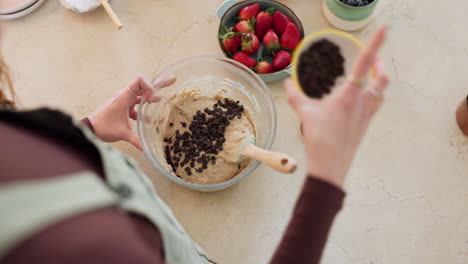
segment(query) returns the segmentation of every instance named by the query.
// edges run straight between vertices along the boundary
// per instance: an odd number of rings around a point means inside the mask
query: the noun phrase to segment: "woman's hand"
[[[377,52],[384,40],[386,33],[386,28],[382,27],[373,37],[368,47],[364,49],[358,58],[354,66],[352,74],[345,85],[322,100],[311,99],[300,93],[289,79],[286,83],[286,87],[289,103],[294,109],[302,121],[306,152],[308,159],[308,174],[331,183],[339,187],[343,185],[344,180],[360,142],[366,131],[370,121],[383,102],[383,93],[389,80],[384,72],[382,63],[377,58]],[[359,81],[365,78],[373,65],[376,72],[375,76],[366,87],[362,87]]]
[[[92,114],[89,118],[94,130],[96,136],[102,140],[108,142],[113,142],[121,140],[126,141],[132,144],[136,147],[141,150],[141,145],[138,138],[130,126],[130,119],[136,120],[137,114],[134,109],[135,105],[140,103],[143,96],[149,101],[154,102],[159,102],[163,97],[159,95],[155,95],[156,90],[172,85],[175,81],[175,76],[170,76],[160,80],[152,84],[141,76],[138,76],[128,87],[128,88],[120,90],[112,99]]]

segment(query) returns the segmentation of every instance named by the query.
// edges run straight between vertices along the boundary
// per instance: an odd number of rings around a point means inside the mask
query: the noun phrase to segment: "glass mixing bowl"
[[[145,154],[155,168],[172,181],[188,188],[200,191],[214,191],[226,188],[236,183],[253,172],[259,166],[260,162],[253,159],[248,166],[236,176],[224,182],[213,184],[197,184],[188,182],[174,175],[171,171],[165,160],[163,145],[162,133],[158,133],[160,128],[158,127],[167,116],[169,112],[168,106],[164,103],[169,97],[179,94],[184,91],[201,90],[203,94],[212,95],[223,92],[223,96],[238,100],[249,110],[256,128],[255,144],[264,149],[270,150],[276,135],[277,116],[273,99],[265,83],[252,71],[242,64],[228,58],[212,56],[198,56],[183,60],[171,65],[159,73],[152,82],[171,74],[176,75],[176,82],[171,86],[158,90],[156,94],[169,95],[158,103],[141,102],[138,111],[137,130]]]

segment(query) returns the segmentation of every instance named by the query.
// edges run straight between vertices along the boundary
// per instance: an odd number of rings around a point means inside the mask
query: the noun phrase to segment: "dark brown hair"
[[[8,69],[4,62],[2,58],[0,56],[0,107],[5,107],[10,108],[14,107],[16,98],[16,96],[12,86],[12,83],[10,77],[8,73]]]

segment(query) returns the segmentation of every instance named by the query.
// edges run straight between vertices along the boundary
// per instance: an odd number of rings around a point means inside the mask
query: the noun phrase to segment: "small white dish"
[[[37,1],[30,6],[23,9],[18,12],[13,13],[9,14],[0,14],[0,19],[5,20],[9,20],[19,18],[24,16],[34,11],[42,5],[46,0],[35,0]]]
[[[0,15],[7,15],[15,13],[25,9],[33,5],[38,0],[1,0],[0,3]]]
[[[101,2],[98,0],[60,0],[61,4],[67,9],[75,13],[79,14],[88,13],[95,10],[96,9],[101,6]],[[110,2],[110,0],[106,1]]]

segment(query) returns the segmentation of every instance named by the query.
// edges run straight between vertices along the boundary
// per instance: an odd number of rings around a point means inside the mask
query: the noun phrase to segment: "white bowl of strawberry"
[[[283,79],[289,76],[291,72],[291,68],[292,54],[304,36],[304,32],[302,24],[293,11],[283,4],[270,0],[266,1],[250,0],[239,2],[235,0],[227,0],[218,8],[217,15],[220,20],[220,24],[218,36],[220,46],[225,55],[243,64],[257,73],[262,80],[267,83]]]

